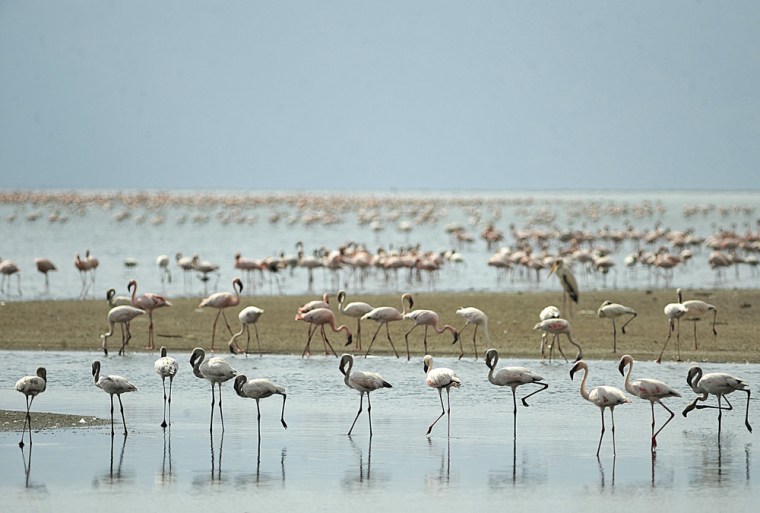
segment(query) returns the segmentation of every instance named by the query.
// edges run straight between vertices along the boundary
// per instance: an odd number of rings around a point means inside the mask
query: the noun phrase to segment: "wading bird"
[[[489,347],[491,343],[490,335],[488,329],[488,316],[481,310],[474,307],[460,307],[456,312],[456,314],[465,319],[465,324],[458,331],[461,342],[461,333],[469,324],[474,326],[473,338],[472,338],[474,349],[475,358],[477,361],[478,353],[476,339],[478,329],[482,328],[484,334]]]
[[[748,412],[751,392],[750,394],[749,384],[746,381],[726,373],[713,373],[703,374],[701,367],[695,366],[689,369],[687,376],[687,383],[696,394],[702,394],[693,400],[682,412],[684,417],[693,409],[698,409],[711,408],[719,410],[718,419],[718,431],[719,437],[721,432],[722,411],[725,410],[729,411],[734,409],[726,396],[731,393],[738,390],[747,393],[747,404],[745,414],[745,425],[751,433],[752,428],[748,420]],[[698,403],[706,400],[710,394],[717,396],[718,406],[703,405]],[[728,408],[722,408],[722,399],[725,399]]]
[[[44,258],[35,258],[34,262],[38,271],[44,275],[45,283],[45,292],[48,293],[49,291],[49,280],[48,273],[51,271],[57,271],[56,267],[50,259]]]
[[[597,313],[599,318],[606,318],[611,319],[613,330],[613,353],[616,353],[616,319],[624,315],[628,315],[632,316],[621,326],[622,333],[625,334],[625,328],[637,315],[636,311],[629,307],[606,300],[601,305]]]
[[[32,445],[32,432],[30,410],[35,397],[46,390],[46,381],[47,379],[45,367],[39,367],[36,372],[36,375],[23,377],[16,382],[15,389],[19,392],[25,395],[26,403],[26,413],[25,420],[19,447],[24,448],[24,437],[28,425],[29,432],[29,444]]]
[[[402,308],[404,310],[400,311],[392,307],[377,307],[363,316],[360,320],[373,320],[379,323],[378,327],[371,340],[365,355],[367,357],[375,340],[381,328],[385,325],[386,329],[387,338],[397,358],[399,357],[390,335],[388,323],[402,320],[404,316],[413,305],[413,299],[411,294],[406,293],[401,296]]]
[[[205,352],[202,348],[198,347],[193,350],[190,359],[190,363],[193,368],[194,375],[199,378],[208,380],[211,384],[212,394],[210,425],[210,432],[213,432],[213,415],[215,400],[214,386],[218,384],[219,392],[219,409],[222,427],[222,431],[224,431],[224,424],[222,406],[222,398],[221,387],[223,383],[237,376],[237,371],[231,367],[227,361],[219,357],[213,357],[205,361]]]
[[[252,324],[256,335],[256,339],[260,356],[263,355],[261,348],[258,331],[256,324],[259,318],[264,312],[262,309],[254,306],[249,306],[241,310],[238,315],[241,326],[240,332],[233,334],[228,344],[231,352],[235,354],[245,352],[246,356],[249,352],[250,338],[250,327]],[[245,331],[247,334],[247,342],[245,351],[243,351],[237,343],[236,340]]]
[[[572,380],[577,370],[583,370],[584,374],[580,386],[580,393],[583,398],[600,408],[601,416],[601,432],[596,455],[598,458],[605,430],[604,415],[605,408],[609,408],[611,413],[613,446],[613,455],[616,455],[615,442],[614,408],[618,405],[631,402],[629,398],[620,390],[614,387],[608,386],[599,386],[594,388],[589,391],[586,388],[586,382],[588,375],[588,365],[582,360],[575,363],[569,373]]]
[[[433,359],[431,355],[425,355],[423,359],[423,368],[426,375],[426,384],[430,387],[438,390],[442,411],[438,417],[428,428],[426,435],[430,435],[433,427],[444,415],[448,413],[448,433],[450,436],[450,388],[453,387],[457,388],[461,386],[461,380],[452,369],[443,367],[433,368]],[[443,406],[442,393],[443,388],[447,393],[447,409]]]
[[[281,424],[286,429],[288,427],[284,419],[284,412],[287,395],[284,388],[275,384],[267,379],[253,379],[249,380],[245,375],[238,375],[235,379],[233,387],[239,397],[255,399],[257,408],[257,416],[258,436],[259,440],[261,439],[260,426],[260,421],[261,417],[259,400],[277,394],[283,396],[281,415]]]
[[[219,292],[212,294],[201,301],[199,308],[209,307],[218,309],[212,328],[211,352],[215,352],[215,331],[219,316],[222,316],[231,336],[232,331],[224,313],[224,309],[238,305],[240,301],[240,294],[243,289],[243,283],[239,278],[235,278],[232,282],[234,293],[226,292]]]
[[[542,362],[545,358],[545,350],[548,344],[549,352],[549,360],[551,361],[553,357],[554,342],[558,340],[560,334],[553,334],[551,343],[547,344],[548,340],[548,331],[542,331],[541,338],[540,350],[542,358]],[[544,321],[550,319],[556,319],[561,317],[560,309],[555,306],[551,305],[544,308],[539,314],[539,320]]]
[[[562,311],[570,311],[570,317],[572,317],[572,302],[578,303],[579,299],[579,291],[576,279],[571,271],[566,265],[563,259],[558,258],[551,267],[547,279],[553,272],[557,276],[563,289],[563,298]]]
[[[407,353],[407,359],[410,360],[410,356],[408,336],[419,326],[424,326],[424,335],[423,339],[424,347],[424,353],[427,354],[427,336],[428,328],[432,328],[437,334],[441,334],[445,331],[450,331],[453,336],[453,344],[460,341],[460,351],[459,360],[464,355],[462,344],[457,331],[453,326],[446,324],[441,327],[439,325],[439,315],[435,312],[431,310],[414,310],[403,315],[403,319],[407,320],[411,320],[415,323],[410,330],[405,333],[405,338]]]
[[[667,338],[655,363],[661,363],[661,358],[674,330],[676,331],[677,343],[677,361],[681,361],[680,354],[680,318],[686,314],[688,310],[681,302],[681,298],[680,289],[678,289],[678,297],[679,301],[676,303],[670,303],[665,306],[663,311],[667,318],[669,331]]]
[[[173,306],[167,299],[160,295],[152,293],[144,293],[138,296],[136,295],[137,287],[137,283],[134,279],[129,281],[127,289],[131,292],[131,300],[132,306],[139,308],[147,312],[149,317],[148,343],[145,348],[150,350],[154,349],[154,334],[153,311],[162,307]]]
[[[685,320],[693,322],[694,328],[694,350],[698,349],[697,334],[697,323],[706,313],[713,311],[712,331],[714,336],[717,337],[717,332],[715,327],[717,318],[717,307],[702,300],[688,300],[682,302],[683,306],[687,309]],[[681,289],[678,289],[679,299],[679,303],[681,300]]]
[[[114,324],[118,323],[122,325],[122,344],[119,350],[119,355],[123,355],[127,344],[131,337],[129,326],[130,321],[136,317],[145,313],[144,311],[138,308],[126,305],[112,307],[107,316],[109,327],[109,331],[101,336],[102,340],[102,347],[105,355],[108,356],[107,343],[107,339],[114,334]]]
[[[325,348],[325,354],[329,354],[328,349],[337,357],[337,355],[326,336],[325,325],[329,325],[333,332],[345,331],[347,334],[347,339],[346,346],[352,344],[352,334],[349,328],[344,325],[336,326],[336,319],[334,313],[330,310],[326,308],[318,308],[304,313],[298,312],[295,317],[295,321],[303,321],[310,324],[307,341],[302,357],[306,355],[311,355],[310,348],[310,342],[315,331],[319,326]]]
[[[113,396],[117,395],[119,401],[124,430],[124,437],[128,435],[121,396],[121,394],[135,391],[138,389],[124,377],[116,375],[100,376],[101,363],[97,360],[92,363],[92,373],[95,385],[110,395],[111,409],[110,407],[111,418],[112,438],[115,434],[114,427],[114,413]]]
[[[360,392],[360,406],[355,418],[347,435],[350,436],[355,424],[363,410],[363,397],[366,392],[368,401],[368,413],[370,437],[372,437],[371,411],[370,392],[383,388],[392,388],[392,385],[383,379],[378,373],[365,371],[352,371],[354,360],[352,355],[348,354],[343,354],[340,359],[339,370],[344,376],[344,381],[347,386]]]
[[[344,315],[357,319],[356,335],[355,340],[355,349],[361,352],[361,320],[363,316],[375,308],[365,302],[351,302],[345,305],[346,293],[344,290],[339,290],[337,297],[339,305],[339,312]]]
[[[565,334],[568,339],[578,350],[575,361],[579,361],[583,358],[582,347],[572,339],[571,334],[570,323],[566,319],[556,318],[551,318],[538,322],[533,328],[547,334],[551,334],[556,340],[558,350],[567,363],[567,359],[561,348],[559,341],[559,334]],[[553,349],[553,343],[550,349],[550,360]]]
[[[168,401],[169,411],[169,421],[171,421],[171,400],[173,380],[178,370],[178,364],[175,359],[167,355],[167,348],[163,346],[160,349],[160,358],[154,362],[154,370],[161,377],[163,386],[164,410],[164,416],[161,426],[165,428],[168,426],[166,418],[167,404]],[[168,376],[170,383],[168,397],[166,391],[165,380]]]
[[[516,425],[517,410],[516,395],[516,390],[518,386],[529,384],[537,384],[540,388],[530,393],[521,399],[523,405],[528,408],[527,398],[546,389],[549,385],[543,382],[543,377],[532,371],[523,367],[504,367],[495,372],[499,359],[499,352],[495,349],[489,349],[485,355],[485,361],[486,365],[489,369],[488,378],[489,382],[498,386],[506,386],[511,388],[513,397],[513,410],[514,424]]]
[[[657,445],[656,437],[673,418],[675,413],[662,403],[662,399],[669,397],[681,397],[681,394],[668,385],[659,380],[646,378],[631,381],[631,377],[634,360],[630,355],[624,355],[620,360],[618,368],[621,375],[625,375],[625,389],[629,393],[634,395],[639,398],[650,402],[652,419],[651,428],[651,449],[654,450]],[[670,415],[667,421],[655,432],[655,428],[656,422],[654,408],[655,402],[663,407]],[[625,374],[625,367],[628,366],[628,372]]]

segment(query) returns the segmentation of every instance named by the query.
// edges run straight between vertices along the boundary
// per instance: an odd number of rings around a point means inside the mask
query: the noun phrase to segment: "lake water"
[[[7,371],[0,376],[0,409],[23,409],[24,398],[12,389],[16,379],[43,364],[48,370],[48,390],[35,401],[33,410],[109,417],[109,397],[91,383],[91,360],[101,358],[104,374],[126,375],[140,390],[123,397],[129,437],[121,437],[117,401],[117,434],[112,442],[109,426],[34,432],[34,448],[18,449],[18,432],[0,432],[0,487],[5,511],[77,511],[100,509],[115,511],[192,511],[233,509],[243,511],[352,511],[359,507],[371,510],[408,511],[426,508],[469,511],[500,508],[537,510],[640,511],[654,510],[699,511],[729,506],[736,511],[752,511],[756,502],[760,456],[754,449],[753,436],[744,427],[745,394],[731,395],[734,411],[724,413],[722,436],[718,439],[716,410],[694,410],[686,419],[679,413],[694,396],[684,381],[689,363],[636,362],[633,376],[661,378],[684,395],[665,402],[678,414],[659,436],[656,458],[650,452],[650,406],[639,398],[615,409],[617,456],[613,458],[610,419],[599,459],[595,456],[600,426],[599,410],[579,396],[580,375],[570,381],[569,365],[503,358],[499,365],[524,365],[543,375],[550,388],[530,398],[530,408],[519,407],[515,437],[513,432],[511,391],[489,384],[484,362],[437,358],[434,364],[454,368],[464,384],[451,392],[451,435],[443,418],[426,438],[425,431],[441,410],[437,392],[425,386],[421,359],[357,358],[354,369],[379,371],[394,387],[372,393],[374,437],[368,437],[366,412],[359,418],[352,437],[345,436],[358,408],[358,394],[344,386],[336,357],[299,358],[295,356],[227,357],[234,368],[250,377],[266,377],[288,389],[285,416],[289,429],[279,424],[281,397],[262,399],[261,444],[258,448],[255,401],[236,397],[230,381],[223,386],[224,434],[216,416],[213,435],[209,436],[210,386],[192,375],[188,353],[174,354],[181,366],[174,385],[171,430],[162,430],[162,383],[151,367],[155,356],[139,353],[103,359],[97,352],[1,352]],[[590,361],[589,387],[604,384],[624,387],[615,362]],[[704,372],[728,372],[754,383],[760,382],[760,365],[704,364]],[[760,420],[754,400],[748,417],[756,429]],[[664,410],[656,409],[658,425],[665,419]]]
[[[75,256],[88,250],[99,259],[95,285],[87,297],[102,297],[109,287],[124,295],[129,279],[138,279],[140,291],[162,292],[169,296],[201,295],[214,290],[229,290],[231,280],[241,273],[232,267],[235,252],[251,258],[296,254],[295,243],[301,240],[307,255],[320,248],[334,249],[351,241],[365,244],[371,251],[419,245],[422,251],[458,250],[465,263],[445,267],[434,285],[425,281],[402,286],[409,291],[559,290],[557,280],[516,275],[508,280],[497,280],[496,271],[486,265],[491,252],[478,235],[489,220],[506,236],[502,245],[515,245],[509,228],[580,229],[596,232],[606,227],[623,231],[630,225],[643,232],[651,229],[692,230],[698,236],[709,237],[721,229],[732,229],[741,234],[757,230],[760,195],[755,192],[636,191],[632,192],[598,191],[565,193],[542,191],[518,192],[402,192],[306,193],[174,192],[170,196],[156,191],[140,192],[78,191],[71,202],[62,193],[33,202],[23,198],[17,201],[11,191],[5,191],[0,207],[1,258],[14,260],[21,269],[22,300],[46,298],[59,299],[78,298],[81,287],[80,276],[73,264]],[[676,269],[672,285],[688,288],[730,287],[756,287],[760,278],[746,266],[728,271],[720,283],[707,264],[708,249],[696,247],[691,264]],[[609,287],[634,288],[666,286],[663,279],[656,280],[643,271],[633,276],[624,269],[623,258],[636,249],[634,241],[626,241],[617,248],[606,242],[616,267],[606,278],[594,275],[580,279],[582,289]],[[178,251],[219,265],[219,272],[204,286],[195,275],[187,287],[173,258]],[[318,270],[313,289],[309,290],[305,268],[280,274],[282,294],[302,294],[338,288]],[[361,285],[341,274],[338,286],[347,286],[350,293],[395,292],[400,285],[386,282],[377,273]],[[34,269],[34,257],[49,257],[60,269],[50,275],[50,291],[45,293],[43,277]],[[162,286],[155,258],[169,254],[174,280]],[[461,225],[474,240],[471,244],[458,244],[446,230],[453,224]],[[276,285],[265,283],[245,294],[280,294]],[[14,276],[5,300],[19,300]],[[133,258],[137,267],[125,268],[125,258]],[[547,250],[554,253],[560,245],[553,240]],[[398,228],[403,222],[409,223],[409,232]],[[660,240],[649,248],[655,250],[664,244]]]

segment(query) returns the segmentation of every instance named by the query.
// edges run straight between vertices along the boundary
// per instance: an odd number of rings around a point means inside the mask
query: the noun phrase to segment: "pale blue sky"
[[[760,2],[460,1],[324,1],[0,0],[0,188],[79,188],[408,189],[475,189],[636,188],[757,189],[760,166]]]

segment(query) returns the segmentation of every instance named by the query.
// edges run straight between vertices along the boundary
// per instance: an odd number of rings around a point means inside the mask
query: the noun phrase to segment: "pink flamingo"
[[[238,305],[240,301],[240,294],[243,289],[243,284],[240,278],[235,278],[232,282],[234,293],[224,292],[215,293],[203,299],[199,305],[200,308],[207,307],[216,308],[218,311],[215,318],[212,329],[212,333],[211,352],[215,351],[215,332],[218,319],[221,314],[231,335],[233,334],[230,326],[224,314],[224,309]]]
[[[406,293],[401,296],[403,312],[391,307],[377,307],[361,317],[361,320],[372,320],[377,321],[379,325],[371,340],[368,348],[365,354],[365,358],[367,357],[376,337],[383,325],[385,325],[388,340],[397,358],[399,357],[389,333],[388,323],[390,322],[402,320],[404,316],[413,305],[413,299],[410,294]]]
[[[463,348],[456,329],[448,323],[439,328],[439,315],[435,312],[431,310],[414,310],[403,315],[403,320],[414,320],[414,325],[409,331],[405,333],[405,337],[408,361],[410,357],[408,337],[415,328],[422,325],[425,328],[423,341],[424,343],[424,353],[427,354],[427,336],[428,328],[433,328],[437,334],[441,334],[445,331],[450,331],[453,336],[453,343],[460,342],[460,352],[459,359],[463,358]]]
[[[322,300],[316,300],[310,301],[298,308],[298,313],[306,313],[315,309],[320,308],[330,308],[329,303],[329,294],[324,292]]]
[[[303,321],[309,323],[310,325],[307,341],[302,357],[307,354],[311,355],[310,350],[310,346],[311,338],[319,325],[325,348],[325,354],[329,354],[328,349],[337,357],[336,353],[328,340],[324,329],[325,325],[329,325],[333,332],[347,331],[347,341],[346,345],[352,344],[352,331],[345,325],[336,326],[336,319],[334,313],[330,310],[326,308],[318,308],[305,313],[298,312],[295,317],[295,321]]]
[[[137,283],[134,279],[129,281],[128,286],[128,291],[131,291],[131,305],[147,312],[149,316],[148,344],[145,349],[154,349],[154,340],[153,331],[154,327],[153,320],[153,311],[158,308],[172,305],[167,299],[160,295],[153,293],[144,293],[136,297]]]
[[[45,280],[45,293],[49,292],[49,282],[48,273],[51,271],[57,271],[56,267],[50,259],[38,257],[34,259],[35,264],[38,271],[44,274]]]
[[[110,310],[107,317],[109,324],[109,332],[100,336],[103,340],[102,347],[105,355],[108,356],[107,343],[107,339],[114,334],[114,327],[116,323],[122,324],[122,344],[118,354],[123,355],[126,346],[131,337],[129,326],[130,321],[136,317],[145,313],[144,311],[138,308],[127,305],[115,306]],[[124,329],[126,327],[126,337]]]

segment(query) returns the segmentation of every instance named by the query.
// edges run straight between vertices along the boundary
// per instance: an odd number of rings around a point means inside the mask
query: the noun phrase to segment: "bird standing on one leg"
[[[748,420],[748,413],[751,391],[750,393],[749,385],[746,381],[726,373],[713,373],[703,374],[701,367],[695,366],[689,369],[687,376],[687,383],[696,394],[702,394],[696,398],[684,409],[682,413],[685,418],[692,409],[698,409],[711,408],[719,410],[718,419],[718,431],[719,437],[721,432],[722,412],[724,409],[728,411],[734,409],[726,396],[735,391],[742,391],[747,393],[747,404],[745,414],[745,425],[751,433],[752,428]],[[710,394],[717,396],[718,406],[698,405],[697,403],[706,400]],[[722,400],[724,398],[728,406],[727,408],[722,408]]]
[[[629,307],[609,301],[604,301],[598,310],[598,318],[611,318],[613,329],[613,353],[616,353],[616,318],[625,315],[632,315],[621,327],[622,334],[625,334],[625,328],[637,315],[636,311]]]

